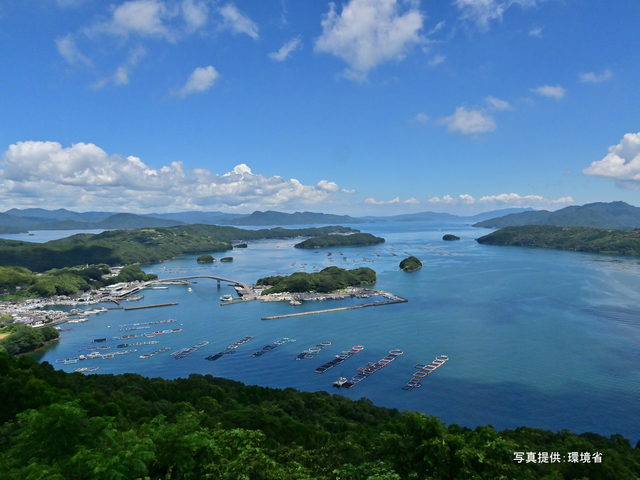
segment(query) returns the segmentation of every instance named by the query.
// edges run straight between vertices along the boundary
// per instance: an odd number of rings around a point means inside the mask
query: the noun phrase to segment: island
[[[220,262],[233,262],[233,257],[224,257],[220,259]]]
[[[212,256],[208,254],[206,254],[199,256],[197,259],[197,263],[212,263],[216,262],[216,259]]]
[[[406,272],[414,272],[422,268],[422,264],[420,260],[414,256],[411,256],[401,261],[399,265],[402,270]]]
[[[237,244],[233,245],[233,248],[246,248],[248,247],[247,243],[239,243],[241,244]]]
[[[353,233],[355,234],[343,235],[326,235],[306,240],[295,245],[295,248],[309,249],[313,249],[338,246],[342,246],[346,247],[351,246],[363,246],[380,244],[385,242],[385,238],[377,237],[367,233]]]
[[[442,240],[449,241],[455,241],[460,240],[460,237],[457,236],[452,234],[445,234],[442,239]]]
[[[331,266],[314,273],[297,272],[287,276],[272,276],[259,279],[256,284],[259,285],[267,285],[271,287],[262,292],[263,295],[287,292],[309,292],[330,293],[345,288],[368,284],[373,284],[377,281],[376,272],[370,268],[363,267],[352,270],[343,269],[335,266]]]
[[[506,227],[477,239],[477,243],[489,245],[518,246],[543,248],[593,253],[624,255],[640,255],[640,229],[632,230],[613,230],[584,227],[566,227],[529,225],[525,226]]]

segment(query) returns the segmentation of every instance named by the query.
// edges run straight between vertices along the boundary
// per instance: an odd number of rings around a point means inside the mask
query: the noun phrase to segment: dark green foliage
[[[344,288],[366,284],[372,284],[376,282],[376,272],[370,268],[364,267],[352,270],[343,269],[333,266],[324,269],[319,272],[312,273],[298,272],[288,276],[275,276],[262,278],[257,281],[257,285],[271,285],[272,287],[266,290],[264,294],[287,292],[310,292],[329,293]]]
[[[14,323],[0,331],[3,334],[9,333],[10,334],[0,340],[0,348],[12,355],[28,352],[34,350],[43,346],[45,342],[58,338],[59,334],[57,330],[51,327],[33,328],[20,323]]]
[[[210,376],[192,375],[188,378],[166,380],[129,374],[119,376],[68,374],[25,357],[15,358],[0,354],[0,478],[11,480],[36,479],[190,479],[346,479],[350,480],[449,479],[582,479],[615,480],[636,479],[640,474],[640,452],[618,435],[607,438],[593,434],[576,435],[565,431],[557,433],[528,428],[497,432],[491,427],[463,428],[456,425],[446,426],[436,418],[419,413],[374,407],[369,400],[351,401],[343,396],[256,387]],[[540,464],[515,462],[513,452],[577,452],[602,453],[602,464],[574,464],[566,462]]]
[[[380,237],[376,237],[367,233],[355,233],[357,234],[343,235],[327,235],[316,238],[312,238],[299,243],[295,245],[295,248],[313,249],[318,248],[323,248],[337,246],[355,246],[372,245],[384,243],[385,239]]]
[[[233,261],[233,257],[224,257],[220,259],[220,262],[231,262]]]
[[[233,227],[224,227],[209,225],[186,225],[173,227],[107,231],[97,235],[87,234],[78,234],[69,237],[40,244],[0,239],[0,266],[21,266],[37,272],[77,265],[105,263],[112,266],[117,265],[141,263],[155,263],[188,253],[217,252],[232,249],[231,241],[240,239],[247,240],[271,238],[287,238],[303,236],[325,235],[333,232],[344,233],[354,230],[343,227],[328,227],[288,230],[280,228],[253,231],[243,230]]]
[[[239,243],[241,244],[237,244],[233,245],[233,248],[246,248],[249,246],[245,243]]]
[[[501,228],[512,226],[535,225],[548,225],[568,227],[590,227],[608,229],[631,229],[640,228],[640,209],[621,201],[607,203],[594,203],[581,206],[569,206],[554,212],[544,211],[530,211],[512,214],[479,222],[472,226],[476,227]]]
[[[507,227],[477,239],[477,243],[492,245],[505,245],[535,247],[594,253],[629,255],[640,255],[640,229],[631,231],[625,230],[608,230],[583,227],[528,226],[520,227]]]
[[[413,272],[422,268],[422,264],[420,260],[414,256],[411,256],[401,261],[399,265],[402,270],[406,272]]]
[[[197,263],[214,263],[215,260],[214,257],[208,254],[203,254],[205,255],[202,255],[197,258]]]
[[[446,241],[453,241],[460,240],[460,237],[457,236],[452,234],[445,234],[442,239]]]

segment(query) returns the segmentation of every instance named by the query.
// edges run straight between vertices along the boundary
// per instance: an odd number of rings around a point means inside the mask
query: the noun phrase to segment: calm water
[[[331,383],[341,375],[350,377],[357,373],[356,368],[383,358],[391,349],[403,349],[404,355],[351,389],[338,392],[353,399],[367,397],[380,406],[417,410],[467,427],[490,424],[501,430],[525,425],[557,431],[566,428],[578,433],[590,431],[606,435],[620,433],[635,442],[640,436],[640,267],[638,260],[522,248],[482,246],[473,239],[487,232],[462,225],[438,225],[421,223],[359,225],[360,229],[387,238],[382,246],[331,249],[336,266],[368,266],[378,271],[377,287],[406,297],[409,303],[261,322],[262,316],[350,305],[356,301],[308,302],[297,308],[284,303],[251,302],[221,307],[219,297],[235,291],[224,283],[219,289],[214,280],[200,279],[190,293],[185,286],[171,286],[166,290],[145,290],[143,301],[127,305],[179,302],[178,306],[136,311],[112,311],[99,315],[63,334],[60,342],[39,354],[39,358],[69,372],[81,366],[100,366],[98,374],[132,372],[151,377],[175,378],[193,373],[210,374],[256,385],[335,393]],[[203,274],[213,274],[249,282],[280,272],[291,274],[305,262],[307,272],[330,265],[326,249],[318,252],[293,249],[294,241],[251,242],[248,249],[233,250],[234,263],[200,266],[194,254],[157,265],[142,266],[164,278]],[[118,332],[118,325],[172,318],[178,321],[163,328],[180,327],[184,332],[156,337],[159,345],[138,347],[138,353],[68,365],[55,364],[56,359],[77,356],[80,350],[92,346],[89,340],[137,332]],[[400,388],[412,377],[415,363],[428,363],[442,353],[451,360],[423,381],[423,386],[408,393]],[[176,350],[205,340],[211,343],[179,361],[164,353],[149,359],[139,359],[139,355],[167,345]],[[312,371],[341,351],[359,343],[365,350],[320,376]],[[256,338],[213,363],[203,358],[218,352],[247,334]],[[406,256],[405,251],[421,259],[425,268],[410,274],[400,271],[397,264]],[[333,342],[312,360],[294,361],[296,354],[324,340]],[[297,339],[257,358],[250,354],[282,337]],[[463,238],[458,242],[442,242],[443,233],[453,233]],[[113,352],[120,341],[108,341]]]

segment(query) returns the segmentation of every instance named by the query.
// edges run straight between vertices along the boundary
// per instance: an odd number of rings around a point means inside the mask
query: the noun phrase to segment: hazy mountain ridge
[[[539,225],[547,225],[565,227],[589,227],[605,229],[631,229],[640,228],[640,208],[633,206],[621,201],[606,203],[601,202],[588,204],[581,206],[571,206],[552,212],[543,210],[518,213],[508,215],[479,222],[473,225],[474,227],[497,228],[502,228],[514,226]]]

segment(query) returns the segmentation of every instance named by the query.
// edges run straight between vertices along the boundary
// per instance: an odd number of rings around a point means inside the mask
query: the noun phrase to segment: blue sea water
[[[527,426],[553,430],[568,429],[577,433],[621,434],[635,442],[640,438],[640,267],[637,259],[538,249],[479,245],[474,239],[488,232],[460,224],[406,223],[358,225],[362,230],[387,238],[383,245],[313,251],[294,249],[295,240],[251,241],[248,248],[213,256],[233,255],[234,262],[198,265],[194,254],[142,268],[163,278],[211,274],[253,283],[260,277],[297,271],[305,262],[307,272],[329,266],[329,250],[337,266],[372,267],[379,277],[376,287],[408,298],[408,303],[267,321],[260,317],[352,305],[359,300],[308,302],[296,307],[283,303],[249,302],[221,307],[219,296],[236,293],[224,281],[219,289],[214,280],[200,279],[190,293],[186,286],[171,286],[165,290],[144,290],[144,300],[123,306],[177,302],[177,306],[132,311],[114,310],[92,317],[87,323],[71,325],[56,344],[37,354],[38,359],[70,372],[81,366],[99,366],[98,374],[133,372],[150,377],[176,378],[195,373],[229,378],[254,385],[336,393],[331,384],[339,376],[352,377],[357,368],[385,357],[391,349],[401,349],[405,354],[351,389],[337,392],[355,400],[365,396],[379,406],[415,410],[467,427],[490,424],[499,429]],[[174,318],[176,323],[149,329],[183,328],[183,332],[158,336],[158,346],[140,346],[137,353],[64,366],[54,360],[76,356],[95,339],[137,332],[118,332],[118,325]],[[410,392],[401,389],[415,371],[414,364],[430,362],[438,355],[447,355],[451,360],[422,381],[423,386]],[[205,340],[211,343],[179,361],[166,353],[144,360],[139,355],[168,345],[176,350]],[[312,371],[354,345],[363,345],[365,350],[322,375]],[[247,335],[256,337],[213,363],[204,359]],[[402,273],[397,264],[409,254],[419,257],[425,267],[414,273]],[[294,361],[296,354],[325,340],[333,343],[311,360]],[[283,337],[297,339],[254,359],[251,354]],[[462,237],[458,242],[441,241],[446,232]],[[112,353],[121,341],[108,340]]]

